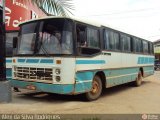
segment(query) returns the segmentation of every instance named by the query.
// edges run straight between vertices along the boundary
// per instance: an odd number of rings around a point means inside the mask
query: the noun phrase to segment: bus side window
[[[100,42],[99,29],[96,27],[91,26],[87,26],[79,24],[77,24],[76,29],[77,38],[78,52],[79,53],[82,55],[88,55],[90,56],[95,54],[100,53]]]
[[[134,54],[135,50],[135,41],[133,37],[131,37],[131,52],[133,52]]]
[[[82,47],[87,47],[87,43],[85,39],[85,35],[84,31],[80,31],[82,32],[79,32],[80,45]]]
[[[109,50],[110,49],[109,44],[109,32],[110,31],[104,30],[104,49]]]
[[[104,48],[108,50],[119,51],[121,50],[120,45],[119,33],[115,31],[109,30],[105,30],[104,33]]]
[[[86,29],[85,31],[86,27],[85,26],[77,25],[76,29],[77,37],[77,41],[79,45],[79,47],[86,47],[87,46],[86,35],[85,33]]]
[[[98,48],[99,50],[100,46],[99,33],[99,31],[97,29],[91,28],[88,27],[87,30],[87,46],[91,48]]]
[[[154,45],[155,44],[151,43],[152,49],[151,53],[152,52],[153,55],[154,53]]]
[[[143,41],[143,53],[147,54],[148,52],[148,42],[147,41]]]
[[[136,38],[134,38],[135,44],[135,49],[136,53],[141,53],[142,51],[142,41],[140,39]]]
[[[122,44],[122,51],[129,52],[131,52],[131,38],[128,36],[124,34],[121,34],[121,38],[120,36]]]
[[[115,50],[115,45],[114,34],[111,30],[109,33],[109,47],[111,50]]]

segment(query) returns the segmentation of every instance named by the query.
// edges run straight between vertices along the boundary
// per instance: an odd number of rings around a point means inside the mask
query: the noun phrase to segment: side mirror
[[[17,48],[18,38],[19,37],[13,37],[13,48]]]

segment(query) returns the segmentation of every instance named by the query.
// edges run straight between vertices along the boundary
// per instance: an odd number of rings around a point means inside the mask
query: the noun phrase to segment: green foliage
[[[51,15],[60,16],[69,16],[68,12],[69,13],[72,14],[72,12],[70,11],[74,10],[72,0],[22,0],[20,1],[27,2],[25,1],[30,1],[34,4],[37,4],[38,7],[47,13]]]

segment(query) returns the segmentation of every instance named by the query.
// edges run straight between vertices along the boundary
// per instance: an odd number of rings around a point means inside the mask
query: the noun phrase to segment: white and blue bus
[[[20,27],[19,37],[14,39],[13,45],[16,50],[13,58],[12,75],[12,86],[22,88],[46,92],[50,93],[65,94],[70,94],[74,95],[83,93],[87,100],[95,100],[99,98],[102,92],[102,88],[107,88],[130,82],[136,86],[140,86],[142,82],[142,78],[154,74],[154,59],[153,46],[152,42],[147,41],[143,39],[99,24],[92,23],[77,19],[60,17],[50,17],[29,21],[21,24]]]

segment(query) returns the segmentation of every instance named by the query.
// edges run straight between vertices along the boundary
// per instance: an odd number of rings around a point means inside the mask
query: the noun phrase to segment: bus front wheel
[[[85,92],[85,97],[88,101],[92,101],[98,99],[100,96],[102,92],[102,82],[99,76],[95,76],[92,82],[92,86],[91,91],[90,91],[86,93]]]

